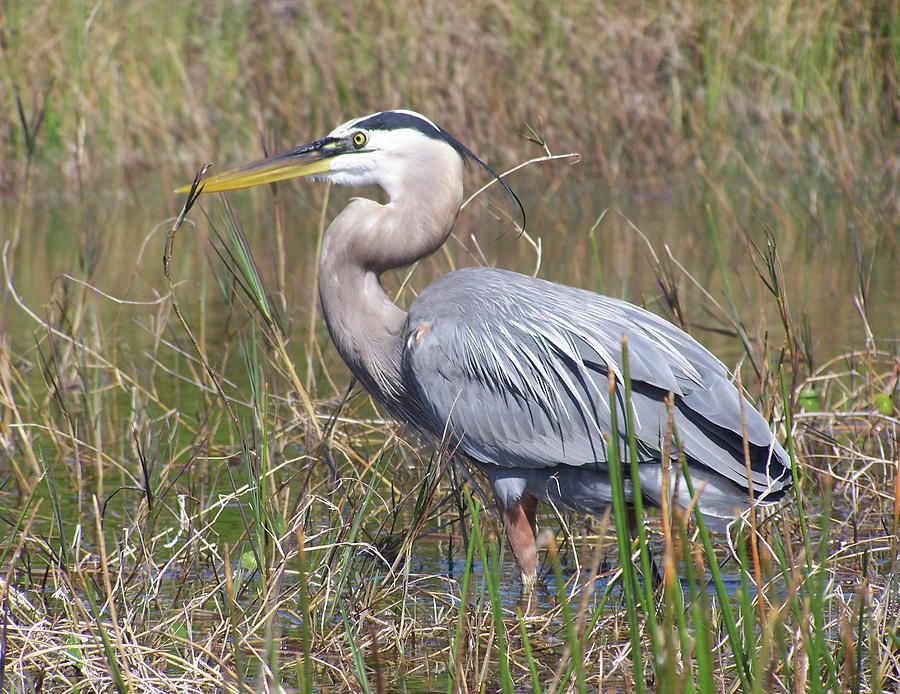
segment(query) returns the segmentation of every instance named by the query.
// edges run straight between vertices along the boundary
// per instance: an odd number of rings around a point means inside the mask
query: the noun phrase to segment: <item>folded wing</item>
[[[670,392],[675,394],[674,425],[688,460],[746,489],[748,483],[741,430],[745,427],[749,445],[753,488],[757,495],[786,488],[790,480],[788,456],[774,438],[765,419],[744,398],[742,418],[740,397],[722,364],[695,340],[665,320],[627,302],[501,270],[476,267],[451,273],[430,285],[410,307],[403,356],[403,378],[424,429],[483,464],[506,468],[539,469],[564,465],[605,471],[610,434],[609,369],[616,373],[619,431],[615,439],[625,452],[622,381],[622,335],[626,337],[640,462],[658,465],[667,419],[664,397]]]

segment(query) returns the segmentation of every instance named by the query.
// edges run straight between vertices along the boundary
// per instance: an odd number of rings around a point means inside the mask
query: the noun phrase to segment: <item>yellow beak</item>
[[[330,170],[330,159],[341,152],[340,141],[334,138],[325,138],[216,175],[206,177],[201,180],[198,190],[205,193],[227,191],[246,188],[287,179],[325,173]],[[174,193],[189,193],[191,184],[177,188]]]

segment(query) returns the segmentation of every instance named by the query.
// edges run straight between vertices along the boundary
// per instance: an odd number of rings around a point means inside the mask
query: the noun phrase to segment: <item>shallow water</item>
[[[454,234],[443,250],[419,264],[399,302],[408,304],[414,291],[454,267],[483,263],[522,271],[634,301],[674,320],[658,281],[661,272],[676,289],[679,303],[677,319],[731,368],[742,362],[744,383],[752,395],[758,391],[756,372],[765,358],[773,365],[786,344],[779,304],[765,284],[774,285],[756,249],[775,244],[780,275],[777,279],[802,359],[809,354],[814,368],[850,351],[863,351],[869,330],[878,348],[895,352],[900,311],[900,234],[885,223],[892,211],[879,207],[878,183],[861,181],[855,199],[816,181],[771,181],[766,190],[742,178],[712,182],[687,176],[668,181],[635,181],[613,189],[590,177],[584,167],[558,163],[530,167],[510,177],[527,213],[527,234],[540,244],[541,252],[500,217],[516,212],[507,197],[491,191],[461,212]],[[127,187],[99,186],[78,194],[36,185],[33,202],[24,206],[18,244],[5,252],[11,269],[3,319],[14,359],[20,359],[35,391],[47,390],[38,365],[47,348],[47,324],[74,332],[111,363],[154,392],[162,404],[189,411],[209,396],[167,371],[187,368],[194,355],[169,309],[161,261],[167,228],[183,199],[169,192],[180,181],[175,173]],[[326,187],[303,181],[281,186],[280,219],[284,221],[285,285],[280,287],[275,213],[269,189],[230,193],[270,294],[282,296],[289,323],[289,350],[301,380],[310,383],[314,399],[342,398],[349,377],[324,332],[314,288],[316,241]],[[248,330],[248,315],[233,308],[218,288],[221,264],[210,251],[210,224],[196,209],[176,238],[172,269],[180,307],[214,366],[222,368],[233,384],[232,397],[249,402],[246,368],[234,351],[235,334]],[[11,228],[20,201],[0,198],[5,243],[14,240]],[[221,200],[213,196],[202,201],[215,225],[224,230]],[[326,217],[335,215],[353,192],[332,188]],[[113,390],[117,405],[132,411],[128,387]],[[314,324],[320,356],[307,354],[309,323]],[[384,277],[388,288],[398,288],[408,275],[402,269]],[[73,388],[87,376],[66,372],[63,387]],[[735,322],[745,331],[750,359],[735,334]],[[104,389],[110,375],[102,373],[88,388]]]
[[[807,321],[813,356],[819,364],[860,345],[865,336],[859,298],[864,295],[867,322],[876,340],[894,340],[900,324],[898,230],[883,226],[876,209],[854,209],[840,193],[816,193],[812,183],[768,191],[765,199],[740,181],[723,182],[715,189],[696,181],[638,183],[613,189],[579,178],[577,168],[528,168],[510,179],[526,208],[528,234],[541,243],[539,274],[548,279],[603,292],[641,304],[672,318],[658,285],[654,255],[669,269],[680,294],[682,319],[694,335],[732,367],[744,351],[729,324],[729,313],[743,322],[758,358],[765,345],[774,352],[784,344],[777,304],[756,273],[762,262],[749,245],[765,246],[767,229],[777,248],[782,287],[796,331]],[[167,225],[182,199],[169,192],[175,181],[152,180],[134,190],[99,189],[83,197],[37,192],[35,202],[26,207],[19,246],[10,255],[15,289],[32,311],[42,316],[63,291],[74,294],[82,281],[91,284],[100,315],[116,320],[115,338],[123,345],[140,344],[148,338],[144,327],[167,292],[160,261]],[[510,226],[491,215],[516,212],[502,196],[485,194],[461,214],[453,237],[442,252],[423,262],[410,282],[414,289],[455,267],[484,263],[533,274],[538,262],[534,248]],[[305,182],[282,186],[281,202],[286,256],[285,312],[294,318],[291,333],[295,345],[304,345],[310,309],[315,310],[314,256],[323,185]],[[218,330],[227,325],[229,308],[215,289],[207,260],[209,226],[198,210],[179,233],[172,272],[187,311],[200,299],[204,300],[206,338],[214,356]],[[268,190],[230,193],[270,291],[277,291],[275,220]],[[5,318],[16,349],[29,349],[34,322],[13,307]],[[5,197],[1,202],[6,242],[17,201]],[[350,193],[332,188],[328,215],[335,215]],[[222,229],[220,203],[211,197],[203,205]],[[399,270],[385,279],[395,287],[407,274]],[[337,363],[333,350],[328,349],[325,359]],[[306,356],[296,350],[295,359],[303,363]]]
[[[771,240],[777,247],[780,289],[803,352],[808,348],[815,366],[862,347],[869,329],[879,349],[895,350],[900,315],[897,230],[881,226],[878,207],[852,206],[842,194],[797,182],[760,192],[740,180],[718,182],[717,187],[690,179],[634,183],[614,189],[580,176],[578,167],[544,165],[527,169],[510,178],[528,213],[527,234],[540,242],[541,252],[500,218],[511,211],[508,199],[492,192],[463,211],[446,249],[421,263],[409,283],[413,291],[454,267],[484,263],[531,273],[634,301],[671,318],[656,276],[661,267],[677,288],[682,323],[731,368],[744,361],[744,383],[753,394],[758,390],[749,362],[773,361],[785,345],[779,305],[757,273],[766,273],[758,249]],[[38,192],[23,214],[19,244],[6,255],[13,272],[6,293],[4,321],[14,361],[46,408],[53,406],[44,372],[52,341],[60,351],[71,345],[57,336],[48,339],[48,324],[88,342],[99,355],[113,363],[134,382],[117,386],[109,373],[88,363],[63,372],[62,391],[96,393],[100,409],[114,407],[123,429],[105,435],[120,438],[123,450],[131,446],[130,424],[151,399],[185,413],[201,413],[211,395],[176,374],[199,369],[183,331],[170,312],[161,260],[166,232],[182,200],[169,192],[178,181],[155,179],[130,189],[100,188],[80,196]],[[314,400],[341,399],[349,379],[327,339],[317,308],[314,284],[316,239],[325,187],[304,182],[281,186],[280,213],[285,225],[285,286],[279,288],[274,209],[268,189],[230,194],[270,292],[283,292],[285,311],[290,318],[290,352],[301,380],[311,382]],[[177,236],[172,272],[181,309],[213,364],[230,378],[229,394],[239,402],[251,401],[246,368],[233,345],[250,332],[248,315],[226,302],[215,279],[222,266],[209,250],[210,223],[196,210]],[[414,572],[456,578],[464,562],[457,542],[450,567],[445,544],[416,542]],[[208,465],[207,494],[230,490],[229,480],[213,460]],[[504,602],[511,610],[518,595],[518,573],[507,557]],[[224,228],[220,200],[211,197],[202,203],[218,227]],[[327,214],[333,217],[351,193],[332,189]],[[307,354],[307,328],[312,317],[321,356]],[[50,458],[62,481],[73,478],[72,462]],[[221,520],[223,541],[238,539],[244,527]],[[7,197],[0,202],[8,230],[18,202]],[[734,334],[733,318],[746,330],[751,360]],[[400,270],[385,277],[388,287],[398,288],[407,275]],[[157,415],[148,432],[167,432],[165,415]],[[173,435],[172,451],[191,438],[183,428]],[[378,429],[370,439],[373,452],[380,446]],[[284,383],[270,385],[273,391],[289,390]],[[77,517],[87,501],[79,497]],[[542,593],[549,606],[553,590]]]

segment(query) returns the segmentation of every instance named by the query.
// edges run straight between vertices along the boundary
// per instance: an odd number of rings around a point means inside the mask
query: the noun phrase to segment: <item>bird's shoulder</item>
[[[544,467],[569,461],[573,464],[604,460],[600,422],[606,418],[602,412],[576,423],[577,408],[604,407],[605,389],[588,374],[574,338],[542,314],[551,305],[560,303],[557,285],[507,271],[479,268],[450,273],[427,288],[410,307],[403,348],[402,373],[408,394],[415,399],[422,427],[438,438],[449,436],[450,443],[475,459],[503,467]]]

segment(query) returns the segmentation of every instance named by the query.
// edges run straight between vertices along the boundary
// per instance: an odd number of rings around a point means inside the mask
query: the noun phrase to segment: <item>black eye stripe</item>
[[[385,111],[371,116],[356,123],[357,126],[372,130],[380,130],[387,131],[408,128],[416,130],[429,137],[437,139],[443,139],[441,131],[433,124],[416,115],[409,113],[393,111]]]

